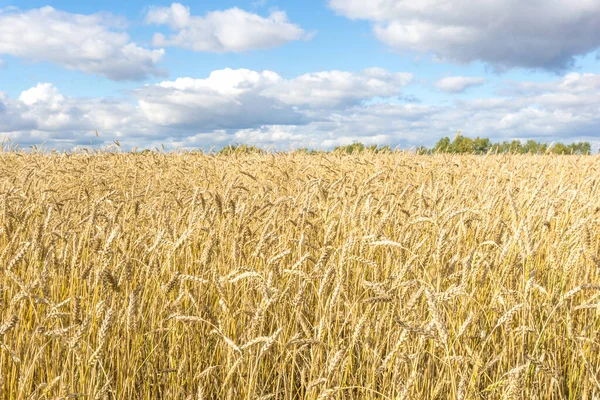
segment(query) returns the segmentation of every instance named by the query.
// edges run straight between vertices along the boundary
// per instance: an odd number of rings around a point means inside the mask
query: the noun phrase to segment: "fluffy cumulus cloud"
[[[189,8],[174,2],[170,7],[151,7],[146,16],[146,22],[151,24],[168,25],[175,33],[167,37],[161,33],[156,33],[153,38],[153,45],[158,46],[176,46],[196,51],[213,52],[242,52],[257,49],[263,49],[276,47],[287,42],[310,37],[303,29],[289,21],[285,12],[273,10],[267,18],[238,8],[209,12],[204,17],[191,15]]]
[[[36,104],[41,103],[48,105],[50,108],[55,109],[64,101],[64,97],[59,92],[52,84],[46,83],[41,83],[36,86],[22,92],[18,99],[27,106],[32,106]]]
[[[472,87],[482,86],[486,82],[485,78],[480,77],[452,76],[454,77],[449,77],[438,80],[435,84],[435,86],[447,93],[461,93]]]
[[[356,73],[337,71],[329,71],[307,74],[291,79],[285,79],[276,73],[269,71],[258,72],[244,69],[235,70],[227,69],[212,72],[209,77],[203,79],[181,78],[174,81],[167,81],[154,85],[148,85],[132,92],[139,101],[140,108],[152,122],[160,125],[197,126],[212,128],[242,129],[264,125],[298,125],[307,123],[314,114],[324,109],[339,109],[375,97],[397,96],[412,79],[412,75],[404,73],[391,73],[385,70],[372,68]]]
[[[79,145],[89,145],[92,138],[97,142],[95,135],[96,130],[110,133],[106,139],[118,140],[124,137],[133,145],[143,137],[143,141],[149,140],[154,136],[153,126],[138,111],[136,106],[132,105],[130,101],[113,99],[75,98],[63,96],[56,87],[48,83],[41,83],[22,92],[18,99],[13,99],[0,92],[0,137],[7,137],[23,146],[46,142],[50,147],[69,148]]]
[[[382,0],[329,0],[330,7],[338,13],[353,19],[368,20],[372,22],[375,35],[383,42],[398,50],[432,54],[442,60],[461,63],[481,60],[499,70],[518,67],[560,70],[572,65],[576,57],[593,52],[600,47],[600,2],[591,0],[488,0],[482,1],[460,0],[434,0],[412,1]]]
[[[45,141],[64,144],[69,134],[73,144],[85,144],[94,138],[96,128],[104,139],[117,139],[126,144],[147,145],[163,140],[177,144],[196,138],[204,144],[225,144],[236,137],[234,132],[261,129],[265,126],[305,126],[328,115],[356,105],[373,97],[394,96],[400,95],[403,87],[411,81],[411,74],[389,72],[381,69],[369,69],[356,73],[330,71],[304,75],[286,80],[275,72],[225,69],[213,72],[204,79],[184,78],[143,86],[130,92],[132,98],[108,100],[98,99],[72,98],[62,95],[56,87],[47,83],[41,83],[22,92],[18,99],[11,99],[4,95],[0,99],[0,132],[27,144]]]
[[[165,51],[161,49],[150,50],[139,46],[131,41],[128,35],[122,31],[123,21],[108,14],[100,14],[86,15],[63,12],[50,7],[45,7],[21,12],[16,9],[0,11],[0,55],[5,54],[37,62],[51,62],[71,70],[77,70],[105,77],[114,80],[142,80],[151,75],[162,74],[157,65],[163,57]]]
[[[368,68],[357,74],[343,71],[328,71],[305,74],[290,80],[280,80],[274,85],[263,92],[265,96],[271,97],[289,105],[320,107],[328,108],[351,104],[374,97],[382,97],[397,96],[401,91],[402,87],[412,82],[413,76],[409,73],[391,73],[384,69],[378,68]]]
[[[390,98],[401,94],[410,77],[381,70],[367,70],[356,73],[332,71],[309,74],[287,80],[272,71],[228,70],[215,71],[204,79],[182,78],[141,87],[131,92],[131,98],[103,99],[73,98],[62,94],[52,84],[39,84],[22,92],[16,99],[0,92],[0,137],[5,135],[24,145],[46,142],[49,147],[71,147],[78,145],[118,140],[125,146],[151,147],[162,144],[178,147],[219,147],[234,142],[284,149],[302,147],[329,148],[358,141],[365,143],[399,145],[404,148],[416,145],[431,145],[442,136],[453,136],[459,128],[467,135],[489,137],[494,140],[531,139],[549,142],[554,140],[569,141],[588,140],[598,149],[597,128],[600,124],[600,75],[573,73],[549,82],[511,82],[494,98],[459,100],[450,105],[431,105],[393,101],[369,101],[375,98]],[[94,137],[97,128],[101,138]]]
[[[236,70],[226,69],[212,72],[206,79],[181,78],[174,81],[166,81],[153,85],[147,85],[134,91],[133,95],[138,99],[141,112],[153,123],[161,126],[192,127],[201,127],[205,129],[237,129],[271,123],[286,124],[301,124],[305,122],[305,115],[269,96],[265,96],[261,93],[268,88],[275,86],[283,80],[278,74],[268,71],[258,72],[247,70]]]

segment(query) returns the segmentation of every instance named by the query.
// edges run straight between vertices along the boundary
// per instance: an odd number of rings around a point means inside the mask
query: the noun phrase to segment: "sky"
[[[494,140],[589,141],[596,150],[600,147],[600,0],[279,0],[128,1],[106,0],[102,2],[18,0],[0,0],[0,137],[24,148],[32,146],[59,149],[109,145],[115,141],[125,148],[207,149],[242,143],[280,150],[305,147],[327,149],[356,142],[397,147],[430,146],[445,135],[453,138],[458,130],[468,137],[488,137]]]

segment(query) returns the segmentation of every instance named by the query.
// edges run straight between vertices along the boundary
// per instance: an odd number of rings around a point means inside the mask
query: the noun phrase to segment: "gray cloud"
[[[600,47],[600,2],[585,0],[502,0],[479,2],[468,0],[446,0],[417,2],[388,0],[329,0],[330,7],[337,12],[352,19],[372,20],[374,33],[378,39],[397,50],[432,54],[440,60],[461,63],[483,61],[499,71],[515,67],[563,70],[573,65],[576,57],[593,52]]]
[[[166,81],[156,85],[148,85],[134,91],[133,95],[139,100],[140,109],[152,123],[163,126],[193,126],[205,129],[240,129],[256,127],[267,124],[272,125],[303,125],[316,118],[320,118],[316,110],[331,108],[335,109],[377,96],[387,96],[398,95],[404,86],[411,82],[412,75],[403,73],[394,74],[382,69],[373,68],[357,73],[338,71],[329,71],[307,74],[288,80],[271,71],[256,72],[244,69],[235,70],[227,69],[212,72],[206,79],[181,78],[174,81]]]
[[[398,101],[405,103],[422,103],[422,100],[416,96],[414,95],[403,95],[398,97]]]
[[[454,94],[463,92],[470,88],[479,86],[483,85],[487,81],[481,77],[454,76],[452,77],[448,77],[438,80],[435,84],[435,86],[445,92]]]
[[[453,102],[449,106],[408,103],[394,103],[363,101],[390,95],[390,86],[396,86],[394,97],[400,96],[406,77],[381,70],[368,70],[358,73],[328,71],[286,79],[271,71],[220,70],[203,79],[184,78],[141,87],[131,93],[132,98],[116,99],[73,98],[63,95],[52,84],[40,84],[23,92],[16,99],[0,93],[0,137],[5,135],[24,145],[46,142],[49,147],[68,147],[93,142],[118,140],[125,146],[153,147],[162,144],[181,147],[219,147],[231,142],[240,142],[281,149],[300,147],[328,148],[357,141],[372,144],[387,144],[409,147],[415,145],[431,145],[442,136],[453,136],[459,128],[468,136],[490,137],[494,140],[533,139],[550,142],[587,140],[600,147],[600,136],[597,130],[600,125],[600,74],[570,74],[550,82],[510,82],[502,96]],[[322,87],[323,91],[318,93],[309,87],[291,94],[288,89],[306,81],[306,76],[312,76],[314,88]],[[375,74],[388,85],[382,85],[376,80],[368,84]],[[97,128],[101,138],[94,137]]]

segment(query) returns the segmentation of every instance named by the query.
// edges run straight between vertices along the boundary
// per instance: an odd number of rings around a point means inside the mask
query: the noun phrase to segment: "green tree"
[[[340,152],[350,154],[355,153],[359,153],[365,151],[376,153],[387,153],[391,152],[391,146],[384,146],[372,145],[366,146],[360,142],[356,142],[349,145],[343,146],[338,146],[334,148],[334,152]]]
[[[295,150],[295,152],[300,153],[308,154],[309,155],[313,155],[318,154],[318,151],[314,149],[309,149],[305,147],[301,148],[299,148]]]
[[[569,148],[562,143],[558,142],[559,143],[555,143],[551,150],[552,153],[557,154],[563,155],[566,154],[570,154],[571,152]]]
[[[489,138],[480,138],[478,137],[474,139],[473,143],[473,147],[476,154],[486,154],[491,148],[492,144]]]
[[[450,148],[451,140],[447,137],[443,137],[437,142],[433,148],[434,153],[435,152],[448,152]]]
[[[462,136],[458,135],[452,143],[449,150],[453,153],[463,154],[468,153],[474,153],[474,144],[473,140],[467,137]]]
[[[540,146],[541,144],[533,140],[529,140],[525,143],[524,148],[524,152],[526,153],[535,154],[539,154],[540,150]]]
[[[423,155],[428,154],[432,154],[433,150],[434,149],[430,149],[424,146],[420,146],[416,148],[416,154]]]
[[[363,144],[359,142],[356,142],[349,145],[343,146],[338,146],[334,148],[334,152],[341,152],[349,154],[361,152],[365,149]]]
[[[366,148],[366,150],[371,151],[377,153],[391,153],[392,151],[391,146],[388,145],[384,146],[375,145],[371,145]]]
[[[520,140],[512,140],[509,146],[509,152],[512,154],[523,154],[524,152],[524,148]]]
[[[243,144],[241,145],[231,144],[226,146],[217,152],[217,154],[225,155],[236,154],[240,154],[261,153],[259,154],[265,153],[265,151],[255,146],[247,145]]]
[[[578,143],[573,143],[568,146],[568,147],[571,151],[572,155],[573,154],[589,155],[591,152],[591,146],[589,142],[576,142]]]

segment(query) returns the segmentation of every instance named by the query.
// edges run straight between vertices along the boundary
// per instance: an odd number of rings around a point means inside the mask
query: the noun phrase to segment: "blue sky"
[[[0,0],[0,135],[24,146],[45,143],[47,147],[66,148],[89,144],[106,145],[117,139],[127,147],[218,147],[235,142],[282,149],[301,147],[327,148],[356,141],[405,147],[430,144],[461,129],[466,136],[487,136],[495,140],[530,139],[567,142],[585,140],[600,146],[600,60],[600,3],[583,0],[499,0],[474,4],[466,0],[359,0],[151,2],[109,0],[100,2]]]

